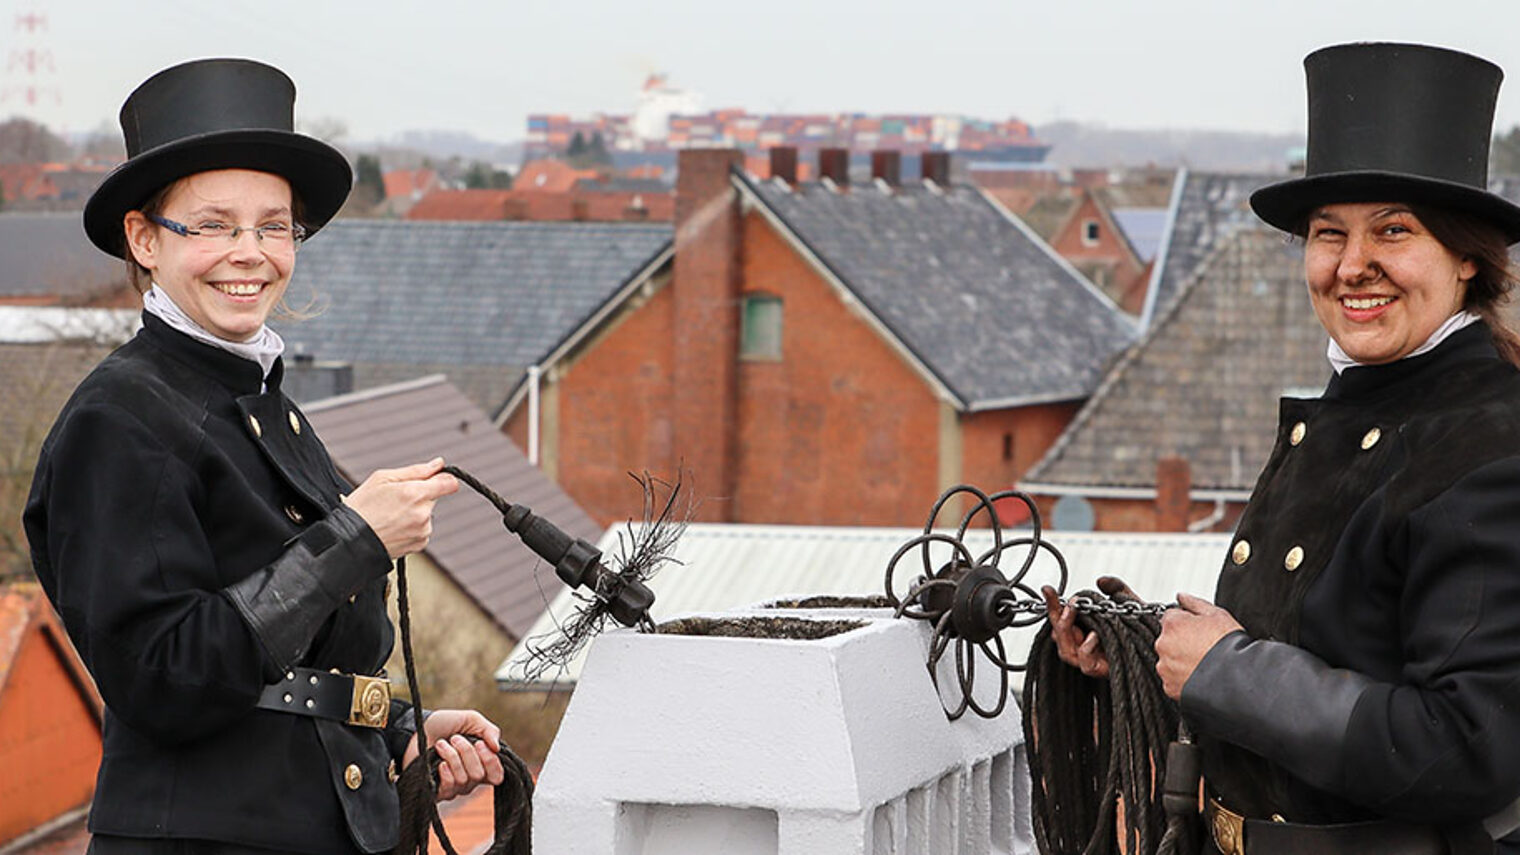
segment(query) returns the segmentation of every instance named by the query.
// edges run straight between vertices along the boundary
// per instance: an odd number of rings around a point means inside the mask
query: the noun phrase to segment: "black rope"
[[[1114,610],[1079,611],[1077,622],[1082,629],[1096,633],[1110,665],[1108,679],[1093,679],[1061,661],[1048,624],[1040,630],[1031,649],[1023,696],[1026,749],[1033,780],[1032,819],[1037,843],[1043,853],[1112,853],[1122,840],[1123,853],[1192,852],[1190,830],[1181,817],[1172,822],[1164,803],[1167,750],[1181,723],[1176,705],[1164,696],[1156,669],[1155,639],[1160,635],[1160,621],[1154,614]],[[1088,592],[1082,595],[1096,602],[1110,602],[1100,594]],[[1123,829],[1119,828],[1117,809],[1122,800],[1124,815]]]
[[[407,683],[416,717],[419,758],[404,770],[398,782],[401,815],[399,842],[392,855],[427,855],[429,828],[434,832],[447,855],[458,855],[448,835],[437,809],[439,755],[426,736],[425,722],[428,715],[421,699],[412,644],[405,556],[397,559],[398,618]],[[534,785],[531,773],[524,762],[503,743],[498,743],[498,753],[505,775],[503,784],[494,788],[495,827],[493,844],[487,851],[488,855],[529,855],[531,851],[531,802]],[[501,498],[463,470],[451,466],[444,468],[497,504]]]
[[[554,566],[556,575],[573,588],[588,588],[589,601],[569,624],[560,628],[559,640],[540,646],[528,645],[537,668],[562,665],[611,619],[646,631],[654,628],[647,611],[655,598],[644,582],[666,563],[693,510],[689,502],[683,506],[680,480],[670,484],[647,475],[634,477],[645,489],[645,525],[638,534],[618,539],[624,551],[616,573],[603,566],[601,553],[589,543],[572,537],[522,505],[513,505],[474,476],[454,465],[442,468],[488,500],[502,515],[504,527],[520,537],[525,545]],[[415,762],[404,771],[398,785],[401,801],[401,844],[393,851],[402,855],[426,855],[429,829],[436,833],[446,853],[457,855],[436,810],[439,756],[432,747],[425,748],[425,762]],[[495,840],[486,855],[529,855],[531,848],[532,777],[524,762],[504,744],[497,746],[505,774],[504,784],[495,788]],[[418,718],[419,748],[426,733],[411,641],[408,593],[404,559],[398,559],[398,612],[406,674]],[[655,497],[662,487],[667,495],[662,504]]]

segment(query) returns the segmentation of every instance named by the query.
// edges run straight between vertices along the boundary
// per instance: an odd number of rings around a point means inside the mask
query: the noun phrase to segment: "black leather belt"
[[[356,726],[383,728],[387,724],[390,707],[390,685],[387,679],[297,667],[289,670],[282,681],[266,685],[257,703],[258,708],[333,720]]]
[[[1326,825],[1311,825],[1286,822],[1248,819],[1234,813],[1211,798],[1206,801],[1205,817],[1215,845],[1223,855],[1339,855],[1343,853],[1377,853],[1381,855],[1443,855],[1448,851],[1446,837],[1434,826],[1381,821]]]

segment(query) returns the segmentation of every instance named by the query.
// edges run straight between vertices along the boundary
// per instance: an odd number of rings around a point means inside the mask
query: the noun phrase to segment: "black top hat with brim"
[[[1250,197],[1251,206],[1262,220],[1285,231],[1301,232],[1310,214],[1321,205],[1354,202],[1397,202],[1421,204],[1475,214],[1499,228],[1511,244],[1520,240],[1520,207],[1487,190],[1488,161],[1494,109],[1503,72],[1498,66],[1475,56],[1443,48],[1397,43],[1356,43],[1323,48],[1305,57],[1308,103],[1308,141],[1305,177],[1262,187]]]
[[[84,228],[93,244],[110,254],[125,258],[123,218],[160,189],[185,176],[217,169],[248,169],[278,174],[288,180],[304,208],[301,221],[310,235],[327,223],[344,203],[352,184],[352,171],[343,155],[325,142],[293,132],[295,86],[283,72],[265,64],[243,59],[208,59],[184,63],[159,72],[140,85],[125,101],[119,116],[129,159],[109,173],[85,205]]]

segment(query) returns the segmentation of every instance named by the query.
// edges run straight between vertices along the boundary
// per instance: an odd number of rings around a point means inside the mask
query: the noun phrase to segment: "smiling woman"
[[[435,502],[459,486],[439,459],[374,473],[356,488],[341,478],[301,410],[281,392],[283,341],[264,324],[288,288],[301,238],[321,229],[342,204],[352,182],[348,164],[336,149],[293,132],[294,85],[280,70],[247,60],[200,60],[161,71],[131,93],[120,117],[130,158],[107,177],[85,207],[85,231],[100,249],[131,261],[144,301],[143,329],[83,380],[44,442],[24,518],[36,573],[96,681],[106,705],[104,749],[90,821],[92,853],[376,853],[397,845],[399,771],[431,746],[439,758],[439,794],[444,799],[502,779],[496,726],[474,711],[439,710],[425,716],[425,743],[412,706],[392,697],[383,670],[394,639],[386,608],[392,560],[427,546]]]
[[[1305,272],[1312,304],[1318,318],[1345,357],[1357,364],[1382,364],[1409,356],[1464,307],[1468,283],[1477,272],[1476,264],[1445,247],[1407,205],[1375,203],[1336,203],[1319,208],[1310,216],[1306,239]]]
[[[154,283],[192,320],[219,338],[243,342],[257,335],[286,290],[294,266],[298,223],[293,222],[293,198],[289,182],[278,175],[250,170],[230,169],[198,173],[175,181],[163,198],[160,214],[147,215],[140,211],[127,212],[124,222],[127,245],[135,263],[150,274]]]
[[[1212,604],[1183,594],[1164,619],[1156,646],[1158,675],[1198,740],[1204,774],[1206,855],[1365,852],[1443,855],[1520,852],[1520,575],[1520,382],[1514,338],[1496,311],[1515,283],[1504,247],[1520,239],[1520,208],[1486,190],[1490,126],[1501,73],[1495,65],[1464,53],[1417,45],[1361,43],[1324,48],[1306,58],[1310,111],[1307,175],[1256,191],[1250,204],[1263,221],[1305,239],[1305,277],[1314,311],[1328,334],[1332,379],[1320,398],[1282,400],[1278,440],[1241,517]],[[1096,677],[1107,673],[1107,656],[1051,594],[1048,606],[1062,659]]]

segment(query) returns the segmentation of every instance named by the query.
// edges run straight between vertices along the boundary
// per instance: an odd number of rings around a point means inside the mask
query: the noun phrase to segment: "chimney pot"
[[[821,148],[819,152],[819,168],[820,178],[828,178],[841,188],[849,185],[849,149],[837,148]]]
[[[948,187],[950,183],[950,153],[945,151],[924,151],[921,156],[921,177],[932,181],[942,187]]]
[[[1189,460],[1180,456],[1165,456],[1157,461],[1157,490],[1156,507],[1158,531],[1187,531],[1191,499],[1190,495],[1191,479]]]
[[[797,181],[798,153],[796,147],[784,146],[770,148],[770,174],[772,178],[778,178],[790,185],[795,185]]]
[[[901,172],[901,155],[899,151],[891,150],[880,150],[872,152],[872,177],[883,181],[890,186],[896,187],[900,184]]]

